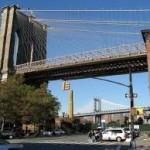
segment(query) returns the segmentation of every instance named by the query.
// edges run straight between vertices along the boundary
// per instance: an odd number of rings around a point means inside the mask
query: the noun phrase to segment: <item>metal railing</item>
[[[73,54],[64,56],[61,56],[49,58],[42,60],[32,62],[14,66],[16,73],[25,73],[30,72],[47,69],[55,68],[60,67],[58,68],[62,67],[79,64],[89,63],[94,62],[107,60],[121,58],[134,56],[139,55],[146,55],[146,51],[145,44],[143,43],[135,43],[131,44],[125,44],[120,46],[108,48],[106,48],[90,51]]]

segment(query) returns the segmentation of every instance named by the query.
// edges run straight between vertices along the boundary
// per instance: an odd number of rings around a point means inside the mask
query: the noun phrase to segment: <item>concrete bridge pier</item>
[[[13,62],[14,46],[15,43],[14,40],[13,32],[14,28],[14,18],[17,7],[16,6],[13,6],[9,7],[4,7],[2,13],[1,31],[0,36],[0,64],[1,76],[1,80],[3,80],[7,79],[9,73],[11,73],[13,69]]]

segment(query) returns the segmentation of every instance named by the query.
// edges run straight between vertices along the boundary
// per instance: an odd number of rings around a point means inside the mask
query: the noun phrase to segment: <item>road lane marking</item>
[[[94,143],[89,142],[85,142],[71,141],[61,141],[51,140],[47,140],[45,141],[41,141],[45,143],[50,143],[63,144],[77,144],[81,145],[79,144],[90,145],[113,145],[119,142],[92,142]]]

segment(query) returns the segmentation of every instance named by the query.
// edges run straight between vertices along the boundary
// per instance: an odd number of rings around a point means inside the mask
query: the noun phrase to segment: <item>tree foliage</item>
[[[8,80],[4,82],[0,82],[0,116],[1,130],[3,130],[4,123],[9,122],[13,123],[11,124],[16,124],[17,122],[26,123],[36,123],[42,125],[49,123],[50,120],[56,116],[58,111],[60,108],[60,104],[57,98],[50,93],[52,92],[47,90],[47,84],[43,84],[38,88],[32,87],[34,86],[24,84],[24,79],[21,75],[20,77],[19,75],[8,78]]]
[[[143,118],[139,117],[136,122],[136,124],[140,125],[143,124],[144,121]]]
[[[51,119],[55,117],[57,115],[58,111],[60,108],[60,102],[59,104],[58,99],[51,94],[51,91],[47,91],[46,88],[47,88],[47,84],[42,84],[40,88],[34,90],[32,93],[30,92],[27,97],[28,103],[26,106],[25,111],[27,113],[26,115],[30,116],[30,117],[34,123],[45,126],[46,124],[50,123]]]
[[[107,124],[107,127],[120,127],[120,123],[118,119],[117,121],[112,121]]]

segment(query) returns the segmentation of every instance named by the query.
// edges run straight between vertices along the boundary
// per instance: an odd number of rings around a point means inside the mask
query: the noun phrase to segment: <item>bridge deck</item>
[[[116,114],[125,113],[129,113],[130,111],[130,110],[128,107],[127,109],[123,109],[113,110],[102,111],[98,112],[94,112],[84,113],[74,114],[75,117],[91,116],[95,116],[109,114]],[[144,112],[149,111],[150,111],[150,107],[140,107],[144,109],[143,110]]]
[[[46,81],[51,80],[64,79],[64,80],[68,79],[85,78],[95,76],[105,76],[110,75],[125,74],[129,72],[129,66],[130,68],[131,66],[133,74],[135,72],[142,72],[147,71],[147,56],[146,51],[144,45],[140,44],[136,44],[136,46],[132,47],[133,49],[129,51],[130,50],[123,52],[118,52],[120,51],[113,53],[109,52],[102,55],[102,53],[98,53],[98,51],[93,51],[91,55],[90,54],[89,56],[90,52],[86,53],[81,53],[77,55],[71,55],[53,58],[48,59],[20,65],[17,65],[15,69],[17,74],[21,74],[24,73],[26,78],[26,79],[30,80],[34,79],[41,81],[39,80],[44,79]],[[115,50],[114,48],[111,50]]]

